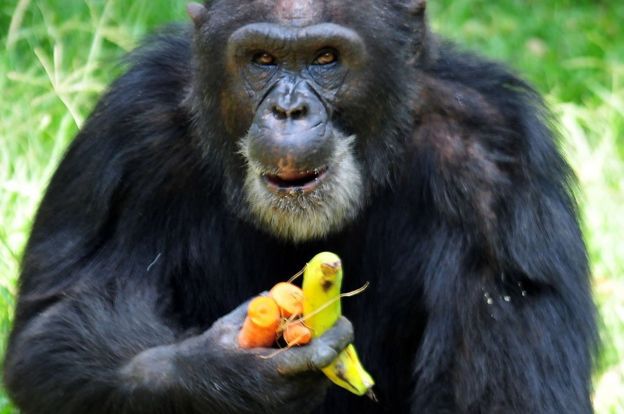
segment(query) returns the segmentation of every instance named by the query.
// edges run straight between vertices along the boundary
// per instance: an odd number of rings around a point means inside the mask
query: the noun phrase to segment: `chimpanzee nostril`
[[[271,112],[276,119],[280,120],[284,120],[288,119],[297,120],[303,119],[308,113],[308,106],[305,104],[301,104],[287,109],[280,105],[274,104],[271,108]]]
[[[274,105],[270,108],[272,113],[275,118],[280,120],[284,120],[288,117],[288,113],[285,109],[278,106],[278,105]]]
[[[308,109],[307,105],[301,105],[300,107],[294,108],[290,111],[290,116],[293,120],[297,120],[303,118],[307,115]]]

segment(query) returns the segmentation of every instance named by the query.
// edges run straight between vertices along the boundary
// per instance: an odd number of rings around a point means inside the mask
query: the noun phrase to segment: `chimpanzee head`
[[[245,2],[216,1],[214,6],[193,4],[188,9],[195,25],[195,61],[193,91],[198,137],[207,157],[221,157],[224,189],[233,210],[243,218],[278,237],[298,241],[320,238],[339,230],[355,218],[377,190],[391,181],[405,148],[408,132],[413,125],[411,110],[419,89],[415,77],[422,44],[417,38],[424,36],[423,1],[409,9],[401,1],[253,0]]]

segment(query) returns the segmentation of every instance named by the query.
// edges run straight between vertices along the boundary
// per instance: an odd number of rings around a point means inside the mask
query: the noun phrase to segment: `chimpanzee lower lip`
[[[273,192],[279,193],[288,192],[299,192],[308,193],[315,190],[327,174],[328,167],[324,167],[310,171],[306,171],[299,173],[291,174],[281,177],[276,174],[263,174],[262,178],[268,189]]]

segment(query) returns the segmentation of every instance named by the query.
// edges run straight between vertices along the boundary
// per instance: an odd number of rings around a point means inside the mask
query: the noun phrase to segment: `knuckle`
[[[346,332],[352,332],[353,330],[353,325],[351,321],[345,317],[343,316],[341,316],[338,321],[338,323],[342,330],[344,330]]]
[[[323,368],[328,365],[337,357],[338,353],[332,347],[328,346],[319,346],[315,352],[311,361],[314,369],[319,369]]]

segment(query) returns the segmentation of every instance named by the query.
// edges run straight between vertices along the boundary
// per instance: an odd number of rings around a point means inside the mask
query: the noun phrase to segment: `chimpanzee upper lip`
[[[276,174],[263,174],[264,181],[269,189],[276,192],[283,191],[295,191],[299,190],[305,192],[311,192],[317,187],[327,172],[328,167],[324,167],[311,170],[305,170],[299,171],[293,170],[281,171]]]

